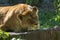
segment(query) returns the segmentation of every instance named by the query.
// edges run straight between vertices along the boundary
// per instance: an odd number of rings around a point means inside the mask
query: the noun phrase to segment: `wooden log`
[[[10,34],[9,38],[12,39],[16,38],[17,40],[19,38],[25,40],[57,40],[56,31],[55,29],[49,29],[47,30],[41,30],[29,32],[25,32],[19,33],[14,33],[10,32]]]

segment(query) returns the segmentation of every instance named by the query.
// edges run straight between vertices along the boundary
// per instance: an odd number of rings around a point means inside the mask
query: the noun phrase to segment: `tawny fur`
[[[31,30],[35,29],[35,30],[39,29],[38,25],[39,27],[38,18],[38,9],[35,7],[29,6],[31,5],[23,4],[17,4],[19,5],[10,6],[0,7],[0,15],[2,15],[2,17],[0,19],[0,25],[3,25],[1,26],[0,27],[1,29],[5,31],[12,30],[15,32],[19,32],[23,30]]]

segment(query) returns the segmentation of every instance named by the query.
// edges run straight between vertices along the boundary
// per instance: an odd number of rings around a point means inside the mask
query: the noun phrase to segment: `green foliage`
[[[38,4],[39,0],[26,0],[26,4],[30,4],[30,5],[34,4]]]
[[[0,30],[0,40],[1,38],[6,39],[8,36],[9,38],[9,33],[7,32],[3,32],[5,31]]]
[[[55,17],[55,13],[54,15],[53,12],[49,11],[45,12],[40,12],[40,13],[39,17],[40,15],[40,21],[42,29],[43,28],[49,28],[50,26],[54,26],[53,22],[54,23],[55,22],[53,18]],[[56,24],[55,23],[55,25],[56,25]]]
[[[51,11],[49,10],[47,12],[40,12],[39,15],[40,17],[41,28],[50,28],[50,27],[54,27],[54,26],[60,26],[60,3],[57,3],[58,1],[57,0],[55,1],[55,8],[57,9],[55,11]],[[60,1],[59,2],[60,2]]]

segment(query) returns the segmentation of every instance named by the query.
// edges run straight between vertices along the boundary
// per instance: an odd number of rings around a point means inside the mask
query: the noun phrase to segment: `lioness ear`
[[[33,6],[33,10],[36,11],[37,11],[37,7],[35,6]]]
[[[33,13],[38,13],[38,8],[35,6],[33,6],[33,10],[32,8]]]

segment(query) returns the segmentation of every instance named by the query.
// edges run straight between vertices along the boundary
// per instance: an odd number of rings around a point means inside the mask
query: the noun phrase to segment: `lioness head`
[[[18,17],[21,21],[21,24],[20,24],[24,30],[24,28],[25,28],[29,30],[37,30],[39,28],[38,25],[39,21],[38,23],[38,11],[37,7],[33,6],[31,10],[27,10],[23,12],[23,13],[18,15]]]

